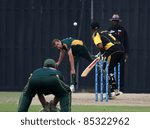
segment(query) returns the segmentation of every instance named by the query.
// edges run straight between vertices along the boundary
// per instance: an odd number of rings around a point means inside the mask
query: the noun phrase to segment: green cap
[[[46,59],[44,62],[43,66],[46,67],[55,67],[56,65],[56,64],[55,60],[51,59]]]

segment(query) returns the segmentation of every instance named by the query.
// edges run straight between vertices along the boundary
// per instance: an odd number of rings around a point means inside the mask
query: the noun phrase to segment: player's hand
[[[94,56],[96,58],[101,56],[101,53],[100,52]]]
[[[75,87],[72,83],[70,86],[70,88],[71,92],[75,92]]]
[[[126,63],[128,59],[128,55],[129,54],[125,53],[124,58],[124,62]]]
[[[56,67],[55,65],[56,69],[58,68],[60,63],[58,62],[56,62]]]
[[[101,60],[106,60],[107,58],[105,54],[101,54]]]
[[[31,73],[28,79],[29,81],[31,79],[32,75],[32,73]]]
[[[75,87],[77,84],[77,82],[75,80],[74,82],[70,84],[70,88],[71,92],[75,92]]]

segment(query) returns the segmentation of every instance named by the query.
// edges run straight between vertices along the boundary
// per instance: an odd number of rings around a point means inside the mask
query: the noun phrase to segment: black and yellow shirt
[[[68,50],[72,47],[70,46],[81,45],[83,46],[83,42],[81,40],[77,40],[71,37],[70,38],[66,38],[62,40],[61,41],[63,45],[63,49],[66,50]]]
[[[116,40],[117,39],[106,31],[102,31],[102,32],[95,31],[92,36],[92,38],[94,42],[95,45],[97,46],[99,43],[103,45],[104,49],[107,50],[113,46],[114,46],[115,43],[114,43]]]

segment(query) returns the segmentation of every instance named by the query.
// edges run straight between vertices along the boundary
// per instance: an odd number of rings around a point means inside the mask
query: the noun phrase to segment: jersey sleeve
[[[61,79],[63,82],[64,80],[64,78],[61,72],[57,70],[57,75],[58,73],[59,79]]]
[[[93,39],[94,43],[96,46],[100,43],[102,43],[101,37],[99,33],[97,31],[94,35],[93,33]]]
[[[66,39],[62,39],[61,41],[63,44],[63,48],[65,51],[69,51],[71,47],[71,40],[73,39],[69,38],[64,38]]]

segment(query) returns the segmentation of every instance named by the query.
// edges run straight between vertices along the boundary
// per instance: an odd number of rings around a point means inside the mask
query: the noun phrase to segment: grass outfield
[[[132,106],[103,106],[87,105],[73,105],[72,108],[72,112],[150,112],[150,107]],[[17,110],[17,105],[13,104],[1,104],[0,107],[0,112],[16,112]],[[41,107],[40,105],[31,105],[29,111],[30,112],[40,112],[38,111],[42,108]]]
[[[100,105],[102,106],[96,105],[72,105],[72,111],[75,112],[150,112],[150,106],[114,106],[112,105],[113,106],[107,105],[108,106],[104,105],[106,106]],[[0,92],[0,112],[16,112],[17,110],[17,102],[20,95],[20,92]],[[32,112],[38,112],[41,108],[41,106],[39,105],[31,105],[29,111]]]

